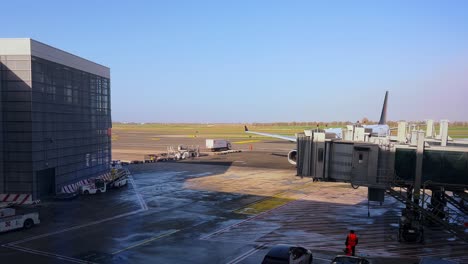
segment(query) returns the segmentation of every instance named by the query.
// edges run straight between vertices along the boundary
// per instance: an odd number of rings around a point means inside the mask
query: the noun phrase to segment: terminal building
[[[13,194],[31,194],[34,200],[59,192],[62,187],[92,177],[96,177],[109,171],[111,156],[111,124],[110,75],[109,68],[29,38],[19,39],[0,39],[0,193]]]

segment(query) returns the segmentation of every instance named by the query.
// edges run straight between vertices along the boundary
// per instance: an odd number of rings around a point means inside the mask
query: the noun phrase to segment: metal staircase
[[[393,197],[422,216],[424,224],[434,224],[438,225],[452,234],[465,241],[468,242],[468,235],[465,231],[465,227],[464,226],[467,220],[466,208],[464,209],[453,197],[447,198],[445,192],[443,201],[433,199],[428,190],[422,189],[420,195],[419,203],[415,203],[407,193],[413,191],[403,184],[403,181],[399,180],[397,176],[395,176],[394,186],[387,189],[387,194]],[[447,206],[448,203],[453,206]]]
[[[467,198],[462,196],[458,199],[460,199],[460,201],[457,201],[454,197],[444,193],[444,197],[449,204],[458,210],[466,215],[468,215],[468,207],[464,204],[468,204]]]

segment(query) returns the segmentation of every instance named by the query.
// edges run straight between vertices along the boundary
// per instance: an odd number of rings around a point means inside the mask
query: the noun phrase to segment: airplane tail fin
[[[387,103],[388,95],[388,91],[386,91],[385,96],[385,97],[381,114],[380,120],[378,124],[381,125],[383,125],[387,123]]]
[[[249,131],[246,125],[244,127],[245,132],[248,132]]]

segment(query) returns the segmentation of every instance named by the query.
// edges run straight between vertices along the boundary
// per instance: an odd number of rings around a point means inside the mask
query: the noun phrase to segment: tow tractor
[[[107,184],[109,187],[110,188],[119,188],[123,186],[127,185],[128,179],[128,170],[122,169],[111,169],[111,178],[107,183]]]
[[[113,160],[110,165],[112,167],[110,168],[118,169],[122,169],[122,162],[119,160]]]
[[[128,180],[126,175],[122,177],[118,178],[113,181],[109,183],[109,186],[113,188],[119,188],[124,186],[127,185]]]
[[[4,208],[0,210],[0,232],[4,232],[16,229],[23,228],[28,229],[32,227],[36,224],[40,224],[39,214],[36,212],[21,214],[16,214],[16,210],[13,208]]]
[[[81,194],[87,195],[91,194],[102,193],[106,192],[107,188],[107,184],[104,180],[100,179],[94,179],[94,182],[91,183],[86,185],[80,186],[79,190]]]
[[[98,178],[91,181],[91,183],[86,185],[80,186],[79,193],[86,195],[91,194],[102,193],[106,192],[108,188],[119,188],[123,186],[127,185],[128,180],[127,175],[128,177],[128,171],[123,169],[117,169],[113,168],[111,171],[111,177],[103,179]]]

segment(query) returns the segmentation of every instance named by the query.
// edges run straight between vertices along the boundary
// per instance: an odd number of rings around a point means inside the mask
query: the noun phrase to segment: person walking
[[[358,238],[354,231],[355,230],[350,230],[349,234],[347,236],[345,244],[347,250],[346,255],[350,255],[355,256],[355,248],[358,243]]]

